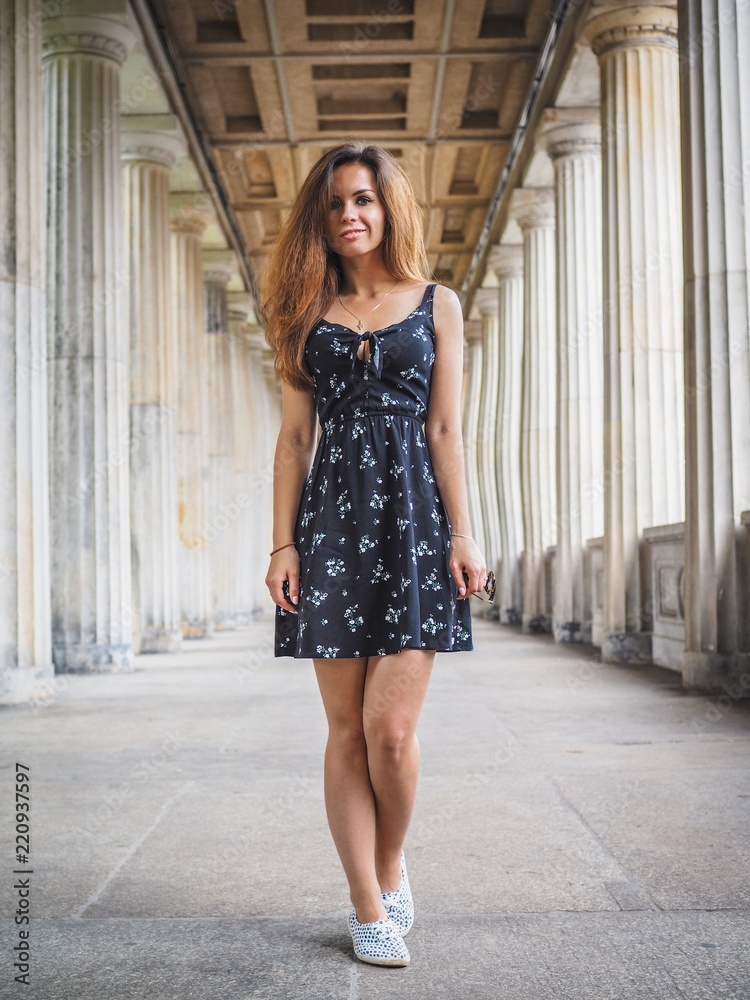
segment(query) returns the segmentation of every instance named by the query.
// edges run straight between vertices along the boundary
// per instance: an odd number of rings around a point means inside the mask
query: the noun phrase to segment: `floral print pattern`
[[[448,565],[450,527],[437,486],[423,428],[435,355],[432,307],[435,285],[430,284],[421,303],[403,322],[361,335],[345,326],[321,321],[312,330],[305,347],[305,359],[316,385],[315,403],[322,431],[299,505],[294,537],[300,557],[300,593],[297,615],[275,606],[275,656],[342,658],[394,654],[405,648],[427,648],[445,652],[473,650],[469,600],[459,598]],[[368,357],[356,357],[362,339],[370,339]]]

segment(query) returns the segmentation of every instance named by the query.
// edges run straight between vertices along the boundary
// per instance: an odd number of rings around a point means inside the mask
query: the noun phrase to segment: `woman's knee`
[[[346,720],[335,720],[329,724],[329,742],[333,743],[342,751],[353,754],[366,751],[366,741],[365,732],[361,721],[345,719]]]
[[[411,747],[415,737],[413,728],[404,721],[396,719],[372,720],[365,728],[365,736],[367,743],[368,753],[376,752],[380,757],[396,761],[400,760]]]

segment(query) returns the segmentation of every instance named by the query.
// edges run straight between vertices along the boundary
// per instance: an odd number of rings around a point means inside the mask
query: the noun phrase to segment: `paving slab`
[[[0,828],[4,876],[0,881],[0,997],[153,1000],[201,998],[479,1000],[635,1000],[639,998],[750,998],[750,962],[747,956],[750,902],[750,705],[685,694],[674,672],[602,663],[595,649],[566,647],[475,616],[475,651],[437,656],[419,728],[421,753],[419,795],[406,846],[417,916],[408,940],[413,962],[406,970],[369,967],[354,959],[346,921],[349,894],[325,817],[322,765],[327,726],[311,662],[273,657],[272,618],[185,645],[180,654],[139,656],[132,674],[61,677],[53,704],[0,709],[1,784],[10,806],[14,761],[28,764],[32,778],[31,985],[13,982],[13,945],[18,943],[11,821]]]

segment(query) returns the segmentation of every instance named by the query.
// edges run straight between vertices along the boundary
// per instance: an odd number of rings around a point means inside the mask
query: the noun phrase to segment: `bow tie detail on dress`
[[[357,335],[352,356],[352,368],[351,366],[352,378],[355,374],[357,361],[363,361],[366,370],[370,366],[379,378],[382,374],[383,362],[383,354],[381,341],[375,332],[366,332]],[[369,359],[358,357],[358,351],[361,344],[369,339],[369,347],[370,355]]]

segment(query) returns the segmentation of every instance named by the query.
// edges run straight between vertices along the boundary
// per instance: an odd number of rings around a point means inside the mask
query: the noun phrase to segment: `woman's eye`
[[[357,204],[364,204],[364,205],[372,203],[373,200],[366,196],[359,196],[357,199]],[[331,211],[340,211],[342,207],[342,203],[339,201],[333,201],[331,205]]]

